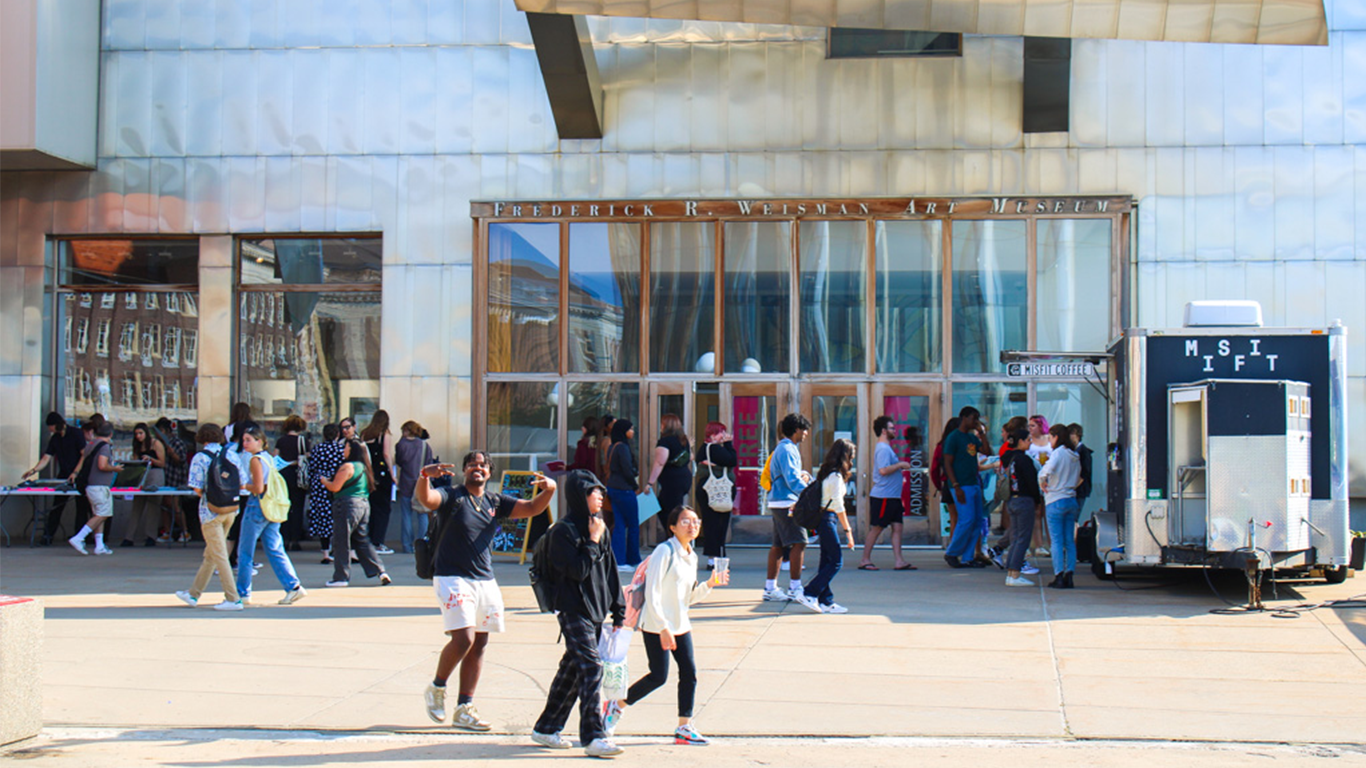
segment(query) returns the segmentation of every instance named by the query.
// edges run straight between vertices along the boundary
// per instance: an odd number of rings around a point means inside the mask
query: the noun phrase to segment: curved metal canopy
[[[914,30],[990,35],[1258,44],[1327,45],[1327,24],[1323,0],[516,0],[517,8],[529,12],[773,24],[800,26]]]

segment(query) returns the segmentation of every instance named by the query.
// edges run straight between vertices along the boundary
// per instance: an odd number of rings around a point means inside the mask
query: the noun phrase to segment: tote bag
[[[723,467],[719,476],[713,473],[713,467],[710,457],[710,449],[713,444],[707,443],[706,450],[708,478],[703,484],[703,490],[707,496],[708,506],[715,512],[731,512],[734,504],[733,495],[734,485],[727,475]]]

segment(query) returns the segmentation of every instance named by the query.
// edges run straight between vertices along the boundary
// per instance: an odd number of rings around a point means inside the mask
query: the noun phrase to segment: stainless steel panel
[[[345,47],[355,45],[355,21],[359,6],[365,0],[332,0],[324,4],[319,4],[316,15],[318,44],[327,47]]]
[[[1327,0],[1325,4],[1330,24],[1330,28],[1334,30],[1348,30],[1361,31],[1366,30],[1366,6],[1353,0]]]
[[[295,232],[303,230],[301,213],[302,209],[301,187],[302,181],[302,165],[300,159],[288,156],[264,158],[264,197],[263,232]]]
[[[1077,146],[1088,147],[1106,146],[1107,140],[1107,129],[1109,85],[1107,43],[1079,39],[1072,44],[1072,51],[1070,103],[1070,136]],[[1116,93],[1115,98],[1126,99],[1132,96],[1126,93]],[[997,118],[993,115],[991,122],[995,123]]]
[[[1299,48],[1269,47],[1263,50],[1263,69],[1265,121],[1264,138],[1268,145],[1303,144],[1303,50]]]
[[[1223,144],[1223,107],[1222,102],[1224,73],[1223,68],[1224,61],[1220,47],[1207,45],[1182,45],[1185,70],[1181,78],[1185,84],[1183,109],[1185,124],[1184,144],[1188,146],[1219,146]]]
[[[187,200],[193,222],[193,232],[222,232],[227,230],[227,211],[223,201],[224,197],[223,185],[225,184],[221,159],[216,158],[190,158],[185,161],[188,176],[187,191]],[[96,214],[92,205],[92,220]],[[101,231],[97,227],[89,231]]]
[[[433,111],[433,127],[437,152],[445,154],[465,154],[471,152],[473,147],[473,87],[471,53],[467,48],[441,48],[436,51],[437,60],[434,80],[440,85],[436,88]]]
[[[322,157],[304,157],[297,159],[300,166],[300,230],[317,232],[326,230],[329,186],[328,181],[328,161]]]
[[[930,25],[924,29],[931,30],[959,30],[973,27],[977,11],[977,2],[946,2],[942,0],[935,0],[931,3],[930,16]],[[1024,33],[1022,29],[1014,34]],[[1031,4],[1026,2],[1021,4],[1027,6]],[[1029,11],[1025,9],[1026,19]],[[1054,3],[1058,0],[1049,0]]]
[[[222,155],[223,108],[222,95],[222,77],[219,52],[186,52],[182,61],[186,69],[185,82],[186,105],[185,116],[185,153],[191,156],[209,157]]]
[[[1130,147],[1145,146],[1147,142],[1145,113],[1148,43],[1117,41],[1105,45],[1107,82],[1106,123],[1108,141],[1111,146]]]
[[[103,0],[102,46],[106,50],[140,50],[144,48],[146,40],[146,0]]]
[[[1083,194],[1110,194],[1120,190],[1116,175],[1117,151],[1112,149],[1097,149],[1095,150],[1077,150],[1075,154],[1077,167],[1077,191]]]
[[[993,85],[992,70],[993,65],[992,54],[993,44],[990,39],[969,37],[962,40],[963,56],[956,62],[953,85],[955,96],[951,116],[954,124],[955,148],[991,148],[993,128],[996,118],[991,100],[974,98],[975,94],[990,93]],[[869,123],[875,126],[886,110],[877,98],[868,98],[867,102],[873,111]],[[881,67],[874,67],[868,77],[869,84],[875,83],[877,74]]]
[[[1326,565],[1341,566],[1347,564],[1350,558],[1351,536],[1349,528],[1349,503],[1346,498],[1331,500],[1310,500],[1309,506],[1310,542],[1316,550],[1316,563]]]
[[[0,319],[4,322],[5,333],[0,333],[0,376],[5,377],[25,374],[24,368],[25,320],[26,311],[25,302],[25,273],[36,268],[12,267],[2,267],[0,271]]]
[[[1354,167],[1354,151],[1351,147],[1321,146],[1313,149],[1314,215],[1314,253],[1316,258],[1327,260],[1349,260],[1355,258],[1355,199],[1353,187]]]
[[[514,196],[519,199],[547,199],[553,194],[553,179],[550,168],[550,158],[544,155],[514,155],[508,160],[513,171],[512,187]],[[660,189],[656,188],[650,193],[639,195],[645,197],[660,196]]]
[[[364,94],[361,100],[365,119],[362,145],[362,153],[372,155],[384,155],[397,153],[399,147],[397,131],[401,121],[393,119],[401,116],[399,51],[393,49],[370,49],[362,53],[362,66],[364,70]]]
[[[1261,79],[1250,74],[1261,72],[1263,67],[1263,49],[1256,46],[1229,45],[1221,48],[1223,55],[1223,117],[1224,143],[1228,145],[1258,145],[1262,144],[1264,123],[1263,86]]]
[[[1366,143],[1366,79],[1355,75],[1366,70],[1366,32],[1351,32],[1337,34],[1333,40],[1339,46],[1343,61],[1342,68],[1344,75],[1342,83],[1342,94],[1344,129],[1344,143],[1355,144]]]
[[[1335,438],[1334,443],[1342,449],[1335,449],[1333,455],[1342,473],[1333,475],[1335,494],[1338,488],[1345,486],[1347,493],[1354,497],[1366,496],[1366,464],[1359,459],[1355,461],[1340,459],[1348,456],[1348,434],[1366,434],[1366,379],[1356,377],[1348,378],[1341,376],[1343,396],[1333,402],[1341,403],[1346,407],[1347,426],[1340,439]],[[1338,389],[1335,385],[1333,396],[1337,398]]]
[[[226,157],[228,222],[230,232],[260,232],[265,230],[265,205],[266,187],[265,158],[255,157]]]
[[[196,2],[184,3],[176,2],[180,16],[180,44],[183,49],[201,49],[210,48],[214,45],[216,21],[216,4],[209,2]],[[175,0],[162,0],[167,5]]]
[[[1287,261],[1314,258],[1314,221],[1313,206],[1312,149],[1296,146],[1279,146],[1274,148],[1275,238],[1275,254],[1277,259]]]
[[[513,3],[506,0],[497,0],[496,5],[500,11],[500,42],[518,47],[524,47],[533,45],[530,30],[524,14]]]
[[[1232,150],[1217,146],[1212,148],[1201,148],[1187,151],[1194,153],[1195,167],[1193,177],[1194,207],[1193,220],[1194,256],[1197,260],[1218,261],[1235,259],[1236,253],[1236,230],[1234,224],[1235,203],[1233,198],[1234,180],[1233,164],[1235,155]]]
[[[1306,261],[1288,261],[1277,264],[1280,279],[1278,289],[1283,294],[1284,318],[1285,324],[1292,327],[1322,327],[1326,322],[1322,300],[1310,301],[1302,300],[1307,296],[1322,297],[1325,293],[1326,268],[1324,262]]]
[[[54,205],[51,232],[59,234],[86,232],[89,223],[89,191],[91,174],[83,173],[56,173],[52,179]],[[8,257],[10,245],[18,231],[18,223],[0,217],[0,264],[10,265]],[[11,203],[17,212],[19,198],[6,192],[0,192],[0,210],[10,210]],[[21,180],[29,181],[34,177],[30,174],[6,174],[0,178],[11,177],[17,182]],[[183,161],[175,161],[182,166],[180,170],[183,175]]]
[[[256,121],[257,151],[264,155],[289,155],[293,147],[295,104],[294,60],[289,51],[268,50],[255,53],[254,72],[258,105],[258,117]],[[314,88],[314,83],[303,81],[302,88],[307,90]]]
[[[1239,147],[1234,150],[1234,211],[1235,245],[1239,259],[1247,260],[1272,260],[1275,255],[1275,218],[1276,196],[1273,152],[1270,148],[1256,147]]]
[[[498,43],[500,38],[501,2],[474,0],[468,0],[464,3],[465,21],[465,36],[464,40],[465,44],[485,45]]]
[[[473,113],[477,118],[473,124],[473,151],[477,153],[503,153],[509,150],[508,138],[510,123],[507,104],[510,85],[508,74],[509,50],[501,47],[479,47],[472,50],[473,96]],[[642,119],[648,112],[637,113],[633,112],[626,119]]]
[[[354,41],[357,46],[387,46],[392,43],[391,26],[391,3],[362,1],[356,5],[356,13],[353,17],[354,31]],[[499,3],[488,3],[496,7]]]
[[[118,232],[122,230],[123,216],[122,206],[123,200],[123,179],[122,172],[123,160],[102,160],[97,171],[91,175],[91,199],[89,232]]]
[[[53,205],[51,191],[52,179],[61,174],[46,172],[25,174],[32,187],[20,197],[16,225],[14,230],[16,249],[13,265],[41,267],[44,263],[44,242],[53,222]]]
[[[464,0],[455,0],[445,1],[439,0],[435,2],[430,2],[427,7],[427,43],[431,45],[451,45],[461,42],[464,37]],[[599,39],[594,31],[594,40]]]
[[[1176,2],[1168,2],[1166,11],[1164,41],[1195,42],[1206,41],[1210,39],[1213,10],[1213,2],[1189,2],[1189,0],[1180,0]]]
[[[399,124],[398,128],[399,150],[404,155],[416,154],[427,155],[435,153],[437,148],[436,134],[444,127],[437,122],[438,90],[446,86],[445,82],[438,79],[438,54],[436,48],[414,48],[399,50],[399,68],[401,80]],[[396,8],[395,18],[397,22],[398,16]]]
[[[1145,132],[1147,144],[1151,146],[1181,146],[1184,142],[1184,91],[1185,87],[1184,46],[1172,43],[1151,43],[1146,46],[1145,117]]]
[[[881,105],[877,89],[877,62],[860,59],[842,61],[836,68],[834,81],[835,101],[830,105],[838,123],[838,145],[848,150],[872,149],[878,147]],[[952,111],[940,115],[951,124]]]
[[[726,146],[736,151],[761,150],[769,145],[765,121],[761,116],[766,102],[761,96],[765,91],[769,69],[766,43],[732,43],[727,45],[728,55],[724,96],[724,141]],[[781,60],[806,71],[807,61],[793,60],[790,46],[782,46]],[[783,136],[793,136],[797,127],[793,119],[793,124]],[[827,71],[823,79],[826,85],[835,74]],[[803,113],[800,109],[789,112],[794,118]],[[806,84],[798,83],[795,88],[800,89]],[[622,107],[627,108],[627,101],[623,98]],[[813,84],[819,93],[821,84]]]
[[[688,79],[687,86],[690,106],[686,113],[686,122],[683,126],[691,151],[722,151],[727,145],[727,120],[721,119],[725,109],[728,92],[716,85],[727,82],[731,45],[704,45],[691,47],[686,70],[681,74]],[[770,71],[762,93],[765,105],[779,108],[770,114],[781,117],[785,99],[775,95],[773,89],[782,87],[781,72]],[[779,117],[766,123],[764,130],[770,133],[777,127],[789,122]],[[785,47],[771,46],[771,52],[777,54]]]
[[[1162,562],[1161,548],[1167,544],[1167,528],[1165,524],[1168,505],[1166,501],[1148,501],[1142,498],[1134,499],[1126,499],[1125,506],[1124,531],[1125,535],[1125,557],[1123,561],[1132,564],[1156,565]]]
[[[1325,294],[1323,298],[1324,315],[1329,324],[1340,320],[1345,327],[1358,332],[1346,334],[1344,339],[1334,338],[1331,344],[1344,347],[1346,363],[1346,376],[1366,376],[1366,334],[1358,331],[1366,328],[1366,303],[1361,300],[1366,294],[1366,262],[1349,262],[1331,262],[1325,265]]]
[[[1318,2],[1278,2],[1263,0],[1258,33],[1256,43],[1272,45],[1286,44],[1293,40],[1302,45],[1324,45],[1327,41],[1327,32],[1322,3]]]
[[[364,81],[364,62],[360,50],[332,50],[327,52],[329,70],[326,110],[328,117],[327,134],[327,151],[328,155],[357,154],[361,151],[365,123],[364,100],[356,97],[356,84]]]
[[[133,156],[146,156],[150,145],[151,123],[151,95],[152,77],[147,53],[139,51],[118,54],[118,76],[113,90],[114,102],[112,113],[117,129],[112,148],[114,155]]]
[[[221,0],[216,4],[214,24],[214,46],[221,49],[247,49],[250,45],[250,6],[246,3],[229,0]]]
[[[1344,129],[1343,110],[1343,51],[1340,45],[1327,47],[1305,47],[1304,52],[1304,81],[1302,92],[1304,115],[1304,139],[1306,143],[1315,145],[1338,144],[1342,142]],[[1341,43],[1341,36],[1336,36],[1334,42]],[[1352,77],[1358,77],[1360,73],[1354,73]]]
[[[33,377],[39,382],[44,372],[44,358],[47,351],[44,347],[44,338],[48,331],[47,324],[52,321],[43,314],[48,271],[43,266],[17,267],[21,289],[22,311],[22,333],[15,333],[11,330],[7,335],[15,335],[22,343],[19,373]],[[0,317],[8,319],[13,316],[7,312],[0,311]],[[11,329],[16,327],[7,322],[6,327]],[[12,359],[6,354],[3,359]]]
[[[360,182],[370,188],[371,204],[369,210],[362,210],[351,225],[341,228],[356,231],[391,231],[396,226],[399,196],[398,158],[394,156],[378,156],[370,158],[368,175],[363,164],[356,166]],[[392,260],[386,257],[385,262],[390,264]]]
[[[314,47],[321,45],[319,16],[325,11],[331,11],[332,5],[313,2],[286,2],[278,5],[279,25],[282,46],[287,48]]]
[[[652,116],[640,116],[653,121],[652,148],[658,151],[674,152],[687,150],[690,146],[690,112],[696,108],[690,103],[694,84],[690,77],[691,46],[663,44],[654,47],[656,76],[653,86],[655,97],[655,108]]]
[[[148,55],[148,64],[151,74],[150,103],[150,125],[148,143],[148,154],[157,157],[184,156],[186,149],[185,137],[187,114],[187,103],[185,54],[179,51],[158,51]]]
[[[38,461],[40,447],[46,434],[42,422],[42,405],[39,401],[41,383],[39,378],[31,376],[0,375],[0,398],[7,404],[0,424],[6,432],[6,439],[0,442],[0,466],[4,466],[11,476],[16,476]],[[12,522],[18,522],[17,526],[9,530],[21,531],[23,523],[9,519],[7,526]],[[19,508],[12,504],[5,507]]]
[[[249,32],[249,46],[255,49],[278,48],[283,44],[286,33],[283,27],[284,21],[280,18],[282,11],[279,0],[251,0],[248,18]]]
[[[1261,9],[1261,0],[1226,0],[1213,6],[1209,37],[1212,42],[1231,43],[1255,37]]]
[[[888,29],[921,30],[932,30],[931,21],[932,0],[902,0],[902,2],[888,3],[883,13],[884,22]],[[1010,34],[1006,32],[996,32],[993,34]],[[794,1],[794,10],[797,5]],[[983,33],[988,33],[984,28]]]
[[[131,232],[148,232],[155,231],[157,215],[157,206],[152,187],[151,170],[151,161],[147,159],[130,159],[122,160],[121,172],[124,180],[123,198],[122,202],[123,214],[122,231]]]
[[[223,121],[222,148],[223,155],[252,155],[257,153],[256,130],[259,107],[256,80],[252,75],[255,53],[232,50],[223,52],[220,59],[222,80],[221,105]]]
[[[1289,478],[1309,476],[1308,432],[1277,436],[1208,437],[1209,511],[1207,534],[1209,551],[1230,552],[1252,546],[1276,553],[1302,550],[1309,547],[1308,527],[1309,501],[1307,497],[1289,495]]]
[[[145,4],[145,47],[150,50],[176,50],[180,48],[182,32],[181,26],[181,3],[171,0],[153,0]],[[107,9],[110,3],[105,3]]]
[[[1062,37],[1072,37],[1071,26],[1071,0],[1026,0],[1023,34],[1027,36]]]
[[[290,146],[289,151],[294,154],[320,154],[326,151],[328,143],[329,105],[328,99],[329,61],[327,52],[315,50],[289,51],[289,70],[296,85],[291,90],[290,107],[293,113],[288,116]]]
[[[1025,4],[1014,0],[981,0],[978,4],[976,25],[979,34],[997,36],[1018,36],[1023,34],[1025,11]],[[928,29],[931,27],[914,27],[914,29]]]
[[[1078,38],[1113,38],[1117,35],[1120,4],[1103,0],[1072,0],[1072,13],[1071,34]]]

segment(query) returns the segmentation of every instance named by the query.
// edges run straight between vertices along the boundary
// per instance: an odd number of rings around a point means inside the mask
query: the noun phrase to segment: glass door
[[[756,536],[772,535],[766,520],[761,527],[757,521],[763,510],[759,478],[764,462],[779,440],[779,422],[789,409],[788,384],[736,384],[722,383],[720,387],[720,412],[730,417],[720,419],[732,433],[738,461],[736,474],[737,500],[733,515],[736,519],[733,527],[735,536],[739,538],[748,528],[741,522],[743,518],[751,518]]]
[[[876,384],[874,390],[873,401],[880,410],[872,415],[873,420],[884,414],[894,420],[891,445],[897,456],[911,464],[911,468],[903,472],[901,496],[905,512],[902,540],[906,545],[929,545],[941,543],[940,507],[929,479],[929,464],[942,422],[941,410],[942,394],[939,385],[910,385]]]
[[[852,520],[856,516],[860,523],[854,526],[856,537],[860,536],[867,518],[866,492],[859,493],[868,487],[873,442],[866,384],[812,384],[803,388],[803,412],[811,420],[812,428],[802,448],[804,464],[814,478],[826,454],[836,439],[851,440],[857,448],[855,472],[848,485],[846,507]]]

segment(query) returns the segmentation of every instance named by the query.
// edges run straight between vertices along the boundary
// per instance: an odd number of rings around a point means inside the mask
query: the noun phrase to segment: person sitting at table
[[[167,461],[166,447],[163,442],[154,435],[146,423],[137,423],[133,430],[132,454],[136,460],[149,462],[146,474],[140,487],[146,490],[157,490],[165,484],[165,469]],[[132,502],[131,514],[124,529],[121,547],[134,547],[140,537],[145,547],[156,547],[157,527],[160,521],[161,498],[153,495],[138,495]]]
[[[45,420],[46,427],[51,436],[38,463],[22,475],[21,480],[26,480],[39,474],[55,460],[57,477],[68,477],[73,474],[84,450],[86,442],[81,430],[70,428],[62,414],[54,411],[49,413]],[[70,496],[55,496],[52,508],[48,511],[46,523],[41,541],[43,546],[50,546]],[[81,511],[78,504],[73,526],[81,517]]]

